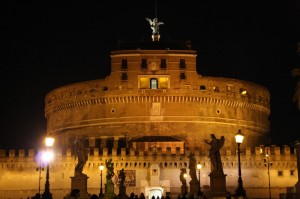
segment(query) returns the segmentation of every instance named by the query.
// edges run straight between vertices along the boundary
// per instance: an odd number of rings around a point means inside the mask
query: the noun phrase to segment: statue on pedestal
[[[106,160],[106,163],[105,161],[107,171],[106,172],[106,177],[105,192],[104,196],[107,198],[111,198],[109,199],[115,198],[114,189],[114,183],[112,179],[113,176],[115,175],[114,170],[114,165],[112,161],[112,159],[108,159],[110,160]]]
[[[118,198],[126,198],[126,199],[128,198],[126,194],[126,188],[125,183],[126,175],[124,169],[120,170],[118,177],[119,183],[119,193]]]
[[[75,168],[75,176],[77,175],[81,175],[83,170],[83,168],[85,164],[88,159],[88,151],[86,147],[84,145],[83,140],[81,140],[78,138],[77,137],[74,141],[75,153],[75,160],[77,157],[77,164]]]
[[[191,181],[189,182],[190,186],[190,194],[193,194],[195,197],[198,193],[200,184],[199,186],[199,180],[197,178],[197,171],[196,173],[197,162],[194,154],[192,152],[189,156],[189,174],[191,178]]]
[[[222,173],[223,175],[223,168],[220,153],[220,149],[223,147],[225,139],[224,136],[221,136],[221,139],[217,139],[215,135],[213,134],[211,134],[211,141],[205,140],[205,143],[209,144],[211,147],[209,151],[209,156],[211,164],[211,173]]]
[[[182,168],[180,169],[181,171],[180,176],[180,180],[182,183],[181,190],[181,194],[182,196],[186,196],[187,192],[187,188],[186,177],[186,168]]]
[[[114,173],[114,166],[112,162],[112,159],[108,159],[110,160],[106,160],[106,170],[107,168],[106,178],[107,182],[112,182],[112,178],[115,174]]]
[[[208,196],[211,197],[226,197],[229,193],[226,189],[226,176],[223,172],[223,168],[221,159],[220,150],[223,146],[225,141],[224,135],[223,137],[222,135],[220,139],[217,139],[215,135],[211,133],[210,138],[211,136],[211,141],[205,140],[205,144],[206,143],[210,145],[209,156],[211,164],[211,173],[209,174],[210,180],[210,191],[208,192]]]

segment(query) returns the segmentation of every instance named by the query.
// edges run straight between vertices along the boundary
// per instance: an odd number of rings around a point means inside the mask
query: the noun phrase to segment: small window
[[[122,73],[121,80],[128,80],[128,78],[127,73]]]
[[[293,176],[295,175],[295,170],[290,170],[290,175]]]
[[[181,74],[180,72],[180,79],[184,80],[185,78],[186,80],[186,75],[183,71]]]
[[[241,88],[240,89],[240,93],[242,96],[246,96],[247,95],[247,91],[245,89]]]
[[[233,85],[227,85],[227,92],[231,92],[234,93],[234,89]]]
[[[147,69],[148,65],[147,64],[147,59],[142,59],[141,66],[142,69]]]
[[[278,171],[278,176],[283,176],[283,171]]]
[[[160,64],[161,69],[166,69],[167,67],[166,59],[161,59],[161,66]]]
[[[106,86],[104,86],[102,90],[104,91],[108,91],[108,87]]]
[[[216,92],[219,92],[219,87],[215,86],[214,88],[213,86],[213,90]]]
[[[200,90],[206,90],[206,86],[202,85],[200,86]]]
[[[153,89],[158,89],[158,80],[155,78],[151,78],[150,81],[150,88]]]
[[[127,70],[128,66],[127,61],[127,59],[122,59],[121,68],[123,70]]]
[[[180,69],[185,69],[186,67],[185,59],[180,59]]]

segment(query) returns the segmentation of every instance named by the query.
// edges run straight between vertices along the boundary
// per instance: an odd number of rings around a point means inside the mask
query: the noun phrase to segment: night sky
[[[149,40],[151,36],[151,30],[145,18],[153,18],[157,16],[159,20],[166,23],[160,27],[161,40],[192,41],[192,49],[198,51],[197,62],[197,69],[200,74],[206,76],[220,76],[245,80],[257,83],[269,89],[271,96],[271,112],[270,116],[272,143],[277,145],[288,144],[299,138],[300,126],[300,113],[292,99],[295,87],[298,79],[291,75],[291,70],[300,66],[300,57],[297,53],[297,44],[300,40],[300,1],[274,1],[270,2],[258,1],[240,1],[235,3],[228,1],[181,1],[159,0],[138,0],[122,1],[111,0],[104,1],[57,3],[47,2],[30,4],[26,3],[7,3],[0,6],[1,14],[1,49],[1,99],[0,147],[5,149],[36,148],[42,144],[42,139],[46,132],[46,120],[44,116],[44,99],[47,93],[54,89],[64,85],[88,80],[104,78],[110,74],[110,51],[115,49],[118,41],[136,41]]]

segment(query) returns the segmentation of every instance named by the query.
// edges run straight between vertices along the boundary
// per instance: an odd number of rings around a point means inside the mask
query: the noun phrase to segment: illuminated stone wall
[[[203,150],[197,148],[193,149],[185,148],[185,155],[180,154],[180,148],[177,148],[175,154],[171,154],[171,148],[168,148],[166,154],[162,154],[159,148],[155,153],[152,151],[143,151],[145,152],[130,150],[126,155],[126,150],[124,147],[119,154],[115,148],[110,155],[107,149],[99,150],[98,148],[90,149],[90,153],[89,158],[84,168],[83,172],[89,176],[88,183],[88,192],[92,194],[99,194],[100,182],[100,176],[99,165],[104,164],[106,159],[112,159],[115,166],[115,171],[120,170],[123,168],[135,174],[135,179],[131,179],[131,183],[135,182],[135,186],[126,187],[128,196],[132,192],[139,194],[142,192],[146,194],[145,190],[151,188],[151,173],[150,169],[154,167],[160,169],[159,185],[163,188],[165,192],[170,192],[175,199],[180,192],[181,183],[179,177],[181,168],[186,168],[189,173],[189,161],[188,157],[193,150],[198,163],[202,163],[203,167],[201,171],[201,185],[203,192],[209,189],[209,182],[210,162],[208,156],[208,147]],[[285,193],[287,189],[293,187],[297,181],[298,172],[295,151],[287,146],[282,147],[274,146],[268,147],[258,146],[242,148],[241,163],[243,184],[249,198],[268,198],[268,176],[266,167],[264,165],[264,154],[268,149],[271,163],[270,172],[272,198],[279,198],[279,193]],[[26,151],[22,150],[17,151],[13,150],[5,151],[0,149],[0,198],[26,198],[34,195],[38,192],[39,180],[39,171],[35,170],[40,166],[36,161],[37,152],[33,150]],[[50,165],[50,189],[53,194],[53,198],[62,198],[70,192],[71,181],[70,177],[74,175],[74,170],[76,163],[75,157],[70,149],[63,150],[55,149],[55,158]],[[238,166],[237,157],[234,150],[222,149],[221,154],[225,174],[227,174],[226,180],[227,190],[233,193],[237,187],[238,173]],[[41,172],[41,192],[45,191],[44,190],[46,170]],[[105,181],[105,174],[106,170],[104,168],[103,175],[103,188]],[[118,194],[118,187],[115,187],[115,193]],[[186,182],[190,181],[189,175]]]
[[[69,147],[75,136],[87,137],[91,140],[98,139],[124,137],[129,141],[134,138],[144,135],[150,136],[155,135],[175,136],[186,142],[187,147],[203,146],[204,139],[209,139],[211,133],[215,133],[217,137],[224,136],[227,140],[225,148],[231,148],[234,142],[234,135],[240,128],[245,135],[245,145],[250,146],[267,143],[269,134],[270,97],[267,89],[260,85],[250,82],[235,79],[219,77],[206,77],[197,73],[196,58],[196,52],[191,50],[120,50],[111,52],[111,73],[106,79],[93,80],[64,86],[51,91],[46,97],[45,115],[47,119],[47,133],[55,137],[65,147]],[[141,66],[142,60],[146,60],[146,68]],[[166,66],[161,66],[161,60],[165,60]],[[156,89],[151,89],[154,85],[158,85]]]

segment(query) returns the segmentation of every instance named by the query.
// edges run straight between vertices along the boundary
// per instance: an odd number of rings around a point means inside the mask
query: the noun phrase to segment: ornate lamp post
[[[39,179],[38,184],[39,182],[38,190],[38,194],[37,198],[38,197],[37,199],[40,199],[41,197],[40,190],[41,190],[40,186],[42,177],[41,176],[41,172],[45,170],[44,169],[42,166],[42,156],[41,158],[42,153],[40,151],[37,157],[38,157],[38,161],[37,159],[39,165],[36,169],[36,171],[39,171]]]
[[[183,176],[185,180],[184,181],[184,196],[188,195],[187,194],[187,184],[186,183],[187,173],[183,173],[185,174]]]
[[[54,138],[48,137],[45,140],[46,147],[47,149],[45,153],[43,155],[43,159],[46,163],[47,161],[46,178],[45,189],[43,194],[42,197],[44,199],[52,199],[52,193],[50,191],[49,174],[49,168],[50,162],[53,157],[53,152],[49,149],[51,149],[54,143]]]
[[[200,176],[200,171],[202,167],[201,163],[199,163],[197,164],[198,174],[199,185],[198,192],[198,196],[201,196],[202,194],[201,189]]]
[[[269,199],[271,199],[271,193],[270,178],[270,166],[272,166],[272,162],[270,161],[270,157],[268,151],[268,147],[267,150],[265,154],[264,164],[266,168],[267,167],[268,180],[269,192]]]
[[[239,175],[238,180],[238,188],[236,190],[236,196],[239,196],[246,197],[246,192],[243,187],[243,183],[241,175],[241,170],[240,155],[241,151],[240,148],[240,144],[243,142],[244,136],[241,132],[241,130],[239,129],[237,134],[235,135],[235,139],[238,146],[238,177]]]
[[[102,172],[104,168],[105,167],[101,164],[99,167],[100,171],[100,189],[99,198],[103,198],[104,196],[102,189]]]

